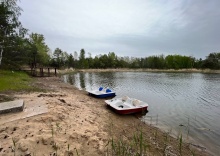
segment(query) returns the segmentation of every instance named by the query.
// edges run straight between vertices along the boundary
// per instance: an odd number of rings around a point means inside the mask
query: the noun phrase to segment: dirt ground
[[[38,105],[43,105],[47,107],[48,111],[41,114],[7,122],[0,125],[0,156],[20,155],[31,156],[66,155],[76,155],[95,156],[112,155],[111,151],[111,147],[108,143],[113,137],[115,140],[120,139],[130,142],[134,136],[140,129],[147,144],[147,155],[154,155],[158,156],[167,155],[173,156],[177,155],[186,155],[207,156],[209,155],[206,150],[198,146],[185,143],[181,145],[181,153],[180,150],[180,140],[170,136],[158,129],[142,122],[139,118],[142,116],[140,114],[132,115],[118,115],[106,106],[104,100],[91,97],[84,91],[81,91],[68,84],[63,83],[58,77],[49,77],[45,78],[37,78],[33,85],[46,90],[45,92],[23,93],[10,93],[17,99],[23,99],[26,104],[30,103],[34,101],[38,101]]]

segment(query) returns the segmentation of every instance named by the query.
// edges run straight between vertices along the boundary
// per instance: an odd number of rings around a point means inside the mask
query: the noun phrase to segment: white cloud
[[[158,53],[164,53],[177,51],[181,54],[186,54],[186,51],[202,57],[213,51],[219,50],[219,46],[216,41],[220,39],[215,33],[219,33],[219,19],[220,12],[218,9],[219,0],[213,0],[209,2],[203,0],[196,0],[192,1],[186,0],[160,0],[156,1],[136,0],[95,0],[91,1],[87,0],[67,0],[63,1],[53,0],[21,0],[20,5],[24,11],[21,17],[22,24],[32,32],[43,34],[47,42],[52,49],[59,47],[64,50],[69,52],[78,51],[82,48],[93,53],[114,51],[119,55],[134,55],[134,53],[140,53],[135,55],[143,56]],[[205,42],[210,44],[202,48],[201,47]],[[202,38],[206,36],[211,38]]]

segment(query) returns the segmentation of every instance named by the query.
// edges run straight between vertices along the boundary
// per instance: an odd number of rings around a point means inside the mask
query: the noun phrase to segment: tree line
[[[190,56],[174,55],[167,55],[169,56],[159,55],[151,56],[143,58],[131,57],[126,56],[122,57],[117,56],[114,52],[109,52],[108,54],[98,55],[93,58],[89,52],[87,57],[85,57],[85,50],[83,49],[80,50],[79,57],[77,52],[74,52],[74,56],[65,52],[61,53],[63,52],[58,48],[54,51],[55,56],[52,60],[52,65],[59,68],[60,67],[71,68],[69,67],[84,69],[90,69],[88,68],[96,69],[100,68],[104,69],[109,68],[139,68],[162,69],[187,69],[191,68],[204,69],[208,68],[211,69],[220,69],[220,53],[210,53],[204,60],[195,58]],[[60,54],[58,56],[56,53],[58,49]]]
[[[30,67],[37,66],[49,66],[59,68],[78,68],[82,69],[97,68],[140,68],[163,69],[180,69],[195,68],[202,69],[206,68],[213,69],[220,69],[220,52],[215,52],[211,53],[204,59],[197,59],[191,56],[173,55],[163,56],[165,55],[157,55],[141,58],[125,56],[123,57],[117,56],[114,52],[110,52],[107,54],[102,54],[92,57],[92,53],[87,53],[87,57],[85,50],[81,48],[80,52],[68,53],[58,48],[53,51],[52,52],[45,42],[44,34],[33,33],[29,33],[29,31],[23,27],[21,23],[18,18],[21,14],[22,9],[17,5],[17,0],[3,0],[0,4],[0,68],[17,68],[24,65],[29,65]]]

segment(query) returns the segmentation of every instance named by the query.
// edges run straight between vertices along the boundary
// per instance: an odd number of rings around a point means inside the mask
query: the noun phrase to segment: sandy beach
[[[23,99],[25,102],[25,111],[27,112],[31,110],[36,113],[30,114],[19,119],[13,120],[9,120],[13,114],[0,115],[0,156],[20,155],[30,156],[69,155],[75,155],[96,156],[111,155],[111,147],[108,143],[112,138],[117,139],[121,139],[125,141],[130,141],[136,132],[141,129],[148,145],[147,151],[147,155],[169,155],[176,156],[180,155],[179,139],[167,135],[167,133],[160,130],[159,129],[144,123],[140,119],[141,115],[118,115],[106,106],[103,99],[97,99],[89,96],[85,91],[81,91],[71,85],[63,83],[58,77],[47,77],[43,78],[35,78],[36,80],[33,85],[46,90],[45,92],[36,92],[28,93],[24,92],[14,93],[8,93],[18,99]],[[198,145],[184,143],[181,147],[181,154],[185,155],[208,156],[207,149],[202,148]],[[34,103],[36,103],[38,108],[35,107],[32,109]]]

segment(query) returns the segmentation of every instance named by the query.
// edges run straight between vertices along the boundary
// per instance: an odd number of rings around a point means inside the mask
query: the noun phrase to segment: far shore
[[[67,69],[63,69],[59,70],[59,73],[62,74],[74,72],[157,72],[174,73],[201,73],[220,74],[220,70],[204,69],[197,69],[193,68],[187,69],[157,69],[143,68],[145,69],[140,68],[136,69],[126,68],[115,68],[99,69],[78,69],[71,68]]]

